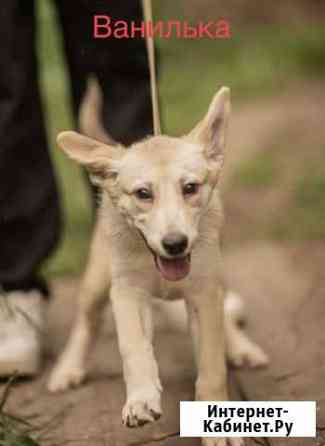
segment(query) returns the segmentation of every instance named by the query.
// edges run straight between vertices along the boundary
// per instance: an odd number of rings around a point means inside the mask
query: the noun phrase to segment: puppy
[[[224,162],[227,131],[230,109],[230,90],[224,87],[215,96],[204,119],[188,134],[180,138],[165,136],[150,137],[127,148],[118,144],[104,143],[71,131],[61,133],[58,137],[58,144],[69,157],[88,169],[91,179],[102,191],[102,199],[92,243],[89,262],[81,287],[77,320],[67,346],[49,381],[50,391],[58,391],[80,384],[86,373],[85,361],[99,324],[99,318],[109,296],[111,302],[117,329],[119,347],[122,359],[127,399],[121,415],[126,426],[135,427],[159,418],[161,414],[161,383],[152,344],[153,328],[151,303],[154,297],[170,301],[181,298],[185,301],[197,365],[196,400],[228,400],[225,351],[227,343],[228,358],[237,365],[248,364],[254,366],[264,365],[268,361],[262,350],[248,339],[236,325],[240,316],[238,301],[233,295],[228,301],[228,312],[224,321],[224,294],[221,279],[220,230],[223,218],[218,189],[218,183]],[[242,439],[203,438],[204,446],[241,445]],[[101,139],[109,140],[104,134]]]

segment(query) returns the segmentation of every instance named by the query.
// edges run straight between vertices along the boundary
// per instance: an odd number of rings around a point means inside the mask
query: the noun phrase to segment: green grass
[[[234,103],[259,96],[272,94],[277,90],[283,90],[295,80],[325,76],[325,60],[324,55],[325,27],[316,26],[312,29],[303,26],[295,28],[265,26],[257,28],[234,29],[233,39],[213,41],[208,39],[198,41],[169,39],[157,41],[161,54],[161,64],[160,89],[164,126],[166,131],[171,134],[181,134],[189,130],[203,114],[216,87],[225,84],[232,88]],[[61,274],[78,274],[85,262],[91,226],[91,207],[88,188],[82,172],[59,153],[55,144],[55,137],[60,130],[74,127],[69,98],[69,84],[62,54],[61,35],[56,23],[54,11],[49,0],[38,1],[40,25],[39,49],[42,72],[41,80],[47,114],[47,127],[63,203],[65,219],[65,231],[60,247],[45,267],[46,274],[52,277]],[[263,160],[257,160],[253,166],[244,166],[241,175],[247,183],[270,183],[275,173],[271,164],[266,166]]]
[[[7,382],[0,396],[0,446],[39,446],[44,445],[51,446],[58,445],[55,433],[57,429],[62,423],[71,407],[69,404],[59,410],[53,417],[43,413],[36,413],[20,415],[14,414],[7,410],[7,406],[11,397],[11,394],[20,390],[15,388],[16,380],[20,379],[14,374]],[[72,441],[67,440],[60,443],[62,446]]]
[[[277,180],[278,174],[278,165],[274,155],[274,151],[270,149],[271,150],[264,150],[260,152],[251,160],[242,163],[234,174],[233,182],[236,187],[241,187],[250,188],[261,187],[265,188],[270,186]]]
[[[232,89],[232,96],[235,103],[256,97],[270,95],[275,92],[283,90],[289,85],[301,79],[323,77],[325,73],[325,64],[323,54],[325,43],[325,28],[315,27],[313,32],[304,28],[292,30],[270,26],[246,30],[241,34],[234,34],[233,38],[229,40],[160,40],[159,45],[162,55],[162,72],[160,89],[162,100],[164,121],[167,130],[178,135],[190,128],[204,113],[212,95],[216,90],[218,86],[227,85]]]
[[[244,207],[244,215],[240,216],[241,208],[235,203],[235,213],[240,221],[244,238],[259,237],[277,240],[317,240],[325,238],[325,148],[314,147],[311,153],[309,147],[301,146],[300,151],[297,156],[297,144],[294,145],[294,149],[289,145],[282,144],[270,150],[264,150],[240,165],[234,175],[228,190],[228,201],[230,209],[232,200],[236,200],[236,193],[240,196],[241,203],[247,203]],[[256,211],[256,203],[259,210],[255,217],[255,224],[252,225],[251,215]]]
[[[36,439],[40,432],[30,421],[30,420],[13,415],[6,411],[5,407],[10,395],[15,377],[12,377],[6,385],[0,399],[0,446],[40,446]]]
[[[84,172],[73,163],[67,160],[65,156],[58,150],[55,142],[56,136],[60,130],[73,128],[75,124],[72,115],[70,99],[69,83],[62,51],[61,35],[56,24],[54,12],[47,0],[39,2],[40,27],[39,32],[39,50],[41,66],[41,81],[43,96],[47,117],[47,125],[49,140],[52,150],[52,155],[55,166],[61,195],[64,214],[65,227],[61,243],[56,253],[45,266],[45,273],[51,276],[63,274],[76,274],[80,272],[84,265],[86,257],[92,221],[90,195]]]
[[[325,239],[325,169],[324,164],[311,164],[306,166],[305,174],[300,177],[298,177],[293,191],[292,201],[292,205],[288,212],[288,216],[286,220],[276,228],[275,233],[279,238],[304,239]]]

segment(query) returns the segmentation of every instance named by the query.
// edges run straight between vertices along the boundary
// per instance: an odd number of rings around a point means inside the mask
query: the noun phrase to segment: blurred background
[[[156,39],[161,56],[160,91],[165,133],[179,136],[188,131],[204,114],[212,96],[219,86],[226,85],[232,88],[233,113],[226,169],[223,180],[223,194],[227,216],[226,235],[226,249],[251,240],[279,241],[291,244],[310,243],[325,238],[325,5],[321,0],[284,0],[280,2],[237,0],[178,0],[154,0],[155,20],[165,19],[188,20],[192,22],[226,19],[231,23],[232,38],[228,40],[209,40]],[[57,150],[54,139],[59,131],[75,127],[72,117],[69,95],[69,85],[63,57],[60,32],[50,0],[38,1],[39,27],[39,52],[44,106],[47,114],[47,124],[58,181],[64,202],[65,222],[64,236],[58,250],[45,266],[45,273],[52,278],[61,274],[75,275],[80,273],[85,263],[92,224],[91,201],[83,173]]]

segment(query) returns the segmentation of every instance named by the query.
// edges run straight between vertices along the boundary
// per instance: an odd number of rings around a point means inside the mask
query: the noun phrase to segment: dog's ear
[[[199,143],[203,146],[205,154],[209,162],[213,163],[213,169],[219,170],[223,167],[225,150],[227,130],[230,112],[230,89],[226,87],[222,87],[215,95],[210,105],[207,113],[203,120],[196,126],[187,137]]]
[[[99,184],[109,178],[116,177],[124,148],[121,146],[108,145],[91,138],[82,135],[73,131],[66,131],[60,133],[57,138],[57,143],[70,158],[88,169],[92,180],[95,184]]]

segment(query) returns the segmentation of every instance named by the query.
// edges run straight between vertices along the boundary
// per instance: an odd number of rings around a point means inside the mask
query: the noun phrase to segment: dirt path
[[[225,261],[229,283],[243,295],[247,304],[248,330],[260,343],[271,356],[272,366],[264,371],[231,371],[232,392],[235,398],[262,399],[275,398],[316,399],[322,402],[325,398],[322,375],[325,370],[325,360],[321,350],[325,340],[322,328],[325,315],[325,302],[322,298],[325,291],[325,283],[321,275],[325,259],[325,245],[315,244],[308,257],[304,255],[309,245],[291,246],[263,243],[251,243],[225,255]],[[9,406],[16,414],[46,414],[45,419],[57,417],[57,425],[50,428],[56,444],[67,444],[71,443],[99,446],[130,446],[150,444],[165,446],[179,445],[196,446],[198,442],[190,439],[182,440],[176,437],[158,441],[178,431],[178,401],[192,399],[194,380],[190,341],[186,335],[177,332],[163,331],[157,334],[156,350],[164,389],[163,403],[164,415],[159,422],[138,430],[128,430],[121,425],[121,410],[124,398],[124,387],[120,360],[112,322],[103,331],[90,360],[90,374],[88,382],[81,388],[53,396],[48,393],[45,386],[49,370],[53,363],[54,358],[64,345],[74,316],[75,304],[73,297],[76,291],[77,280],[66,279],[57,281],[54,285],[55,297],[50,308],[50,320],[45,373],[38,380],[21,383],[15,388]],[[325,420],[325,411],[320,412]],[[303,446],[309,443],[299,443]]]

